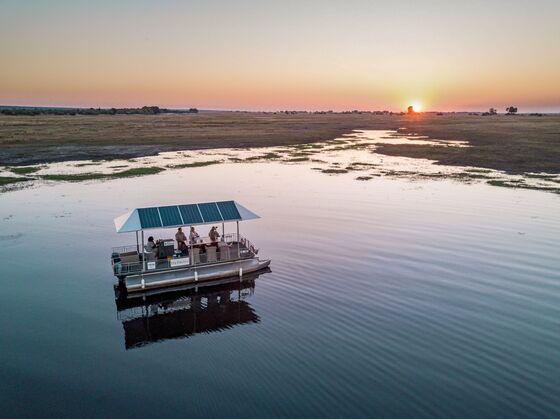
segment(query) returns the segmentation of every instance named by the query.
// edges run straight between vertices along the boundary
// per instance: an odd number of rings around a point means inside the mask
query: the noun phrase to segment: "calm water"
[[[253,417],[496,417],[560,417],[560,197],[551,194],[448,182],[417,182],[381,179],[358,183],[353,175],[327,176],[302,165],[258,164],[233,164],[167,172],[154,176],[101,183],[48,185],[0,195],[1,290],[0,295],[0,404],[6,416]],[[133,207],[234,198],[264,218],[242,224],[242,232],[261,247],[263,255],[272,258],[272,270],[239,290],[220,289],[193,295],[177,294],[164,301],[117,308],[109,262],[110,246],[133,243],[133,236],[116,235],[111,219]]]

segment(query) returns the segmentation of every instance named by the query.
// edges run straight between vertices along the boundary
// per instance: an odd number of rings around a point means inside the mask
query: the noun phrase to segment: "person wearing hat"
[[[218,240],[220,236],[219,234],[216,226],[213,226],[210,231],[209,233],[209,237],[212,243],[216,243]]]
[[[182,252],[185,256],[188,252],[188,245],[186,244],[186,240],[187,240],[186,236],[183,232],[181,227],[179,227],[177,232],[175,236],[175,238],[177,242],[177,246],[178,250]]]

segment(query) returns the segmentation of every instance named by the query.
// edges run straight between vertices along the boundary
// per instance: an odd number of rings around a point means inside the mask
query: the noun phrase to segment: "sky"
[[[265,110],[405,110],[409,104],[416,103],[424,110],[458,111],[483,110],[494,107],[501,111],[511,104],[517,106],[520,112],[560,111],[560,0],[514,1],[439,1],[286,0],[282,1],[224,0],[189,1],[101,0],[0,0],[0,105],[118,107],[152,105],[174,108]]]

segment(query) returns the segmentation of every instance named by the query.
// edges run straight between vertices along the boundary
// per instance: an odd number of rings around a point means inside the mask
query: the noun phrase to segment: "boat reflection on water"
[[[117,318],[122,322],[124,330],[125,346],[127,350],[144,346],[152,343],[169,339],[185,338],[200,333],[218,332],[239,325],[257,323],[261,320],[246,300],[254,294],[256,279],[260,274],[271,271],[267,269],[258,273],[244,276],[242,282],[238,279],[217,281],[202,288],[198,287],[192,287],[142,294],[129,295],[121,289],[115,287]]]

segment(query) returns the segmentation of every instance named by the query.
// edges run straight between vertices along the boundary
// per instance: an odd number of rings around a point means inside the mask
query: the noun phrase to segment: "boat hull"
[[[123,281],[126,288],[127,292],[142,292],[146,290],[183,285],[188,284],[203,283],[209,281],[236,276],[242,277],[245,274],[256,272],[269,266],[271,260],[261,260],[257,258],[251,258],[208,265],[204,265],[160,272],[148,272],[127,276]]]

